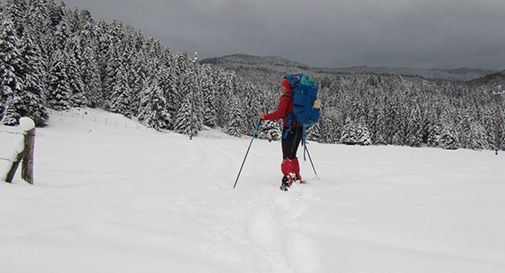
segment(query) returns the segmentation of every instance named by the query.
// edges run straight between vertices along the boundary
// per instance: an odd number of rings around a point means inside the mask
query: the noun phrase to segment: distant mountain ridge
[[[268,56],[264,57],[244,54],[234,54],[221,57],[210,58],[201,60],[201,64],[209,64],[216,65],[231,69],[236,68],[251,68],[264,69],[266,68],[277,71],[307,70],[312,69],[307,65],[290,60],[285,58],[274,56]]]
[[[281,57],[271,56],[264,57],[244,54],[235,54],[221,57],[203,59],[200,63],[216,65],[226,69],[239,70],[254,70],[263,71],[282,72],[286,73],[299,71],[304,72],[310,72],[319,74],[338,75],[359,75],[364,74],[387,75],[394,74],[409,77],[418,77],[430,80],[470,81],[490,75],[498,72],[497,70],[477,69],[469,68],[447,69],[399,68],[359,66],[336,68],[313,67]]]
[[[483,77],[479,78],[469,81],[470,84],[474,86],[480,86],[486,88],[491,91],[501,91],[505,90],[505,70],[499,72],[487,75]],[[497,90],[500,89],[502,90]]]

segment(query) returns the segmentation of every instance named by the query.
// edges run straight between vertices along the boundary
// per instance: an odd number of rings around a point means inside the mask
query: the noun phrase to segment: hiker
[[[297,154],[297,150],[303,135],[303,125],[298,124],[294,121],[289,125],[286,119],[293,112],[292,97],[293,99],[292,86],[288,80],[284,79],[281,84],[282,94],[279,100],[279,103],[276,111],[268,114],[261,112],[259,114],[261,120],[276,120],[283,119],[283,131],[281,140],[283,160],[281,164],[281,170],[283,175],[281,189],[286,190],[291,185],[294,180],[301,182],[302,178],[300,174],[300,169],[298,159],[296,155]],[[320,108],[320,100],[315,100],[313,107],[316,108]]]

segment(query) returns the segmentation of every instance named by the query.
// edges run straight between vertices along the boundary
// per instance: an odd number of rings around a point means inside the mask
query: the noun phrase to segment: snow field
[[[255,140],[236,189],[231,189],[250,139],[230,138],[216,131],[207,131],[192,140],[178,134],[153,132],[130,120],[97,110],[87,109],[63,114],[53,113],[48,127],[38,129],[35,145],[35,185],[31,186],[17,178],[14,184],[0,183],[0,272],[325,272],[505,272],[505,266],[505,155],[495,156],[492,152],[446,151],[441,149],[392,147],[362,147],[310,144],[310,151],[321,180],[315,179],[309,162],[301,162],[302,176],[309,181],[286,192],[280,192],[280,143]],[[1,155],[6,147],[2,137]]]

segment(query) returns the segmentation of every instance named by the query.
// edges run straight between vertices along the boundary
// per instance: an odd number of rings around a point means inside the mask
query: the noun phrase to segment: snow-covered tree
[[[69,109],[71,105],[70,102],[71,92],[68,79],[63,52],[60,50],[56,50],[52,57],[52,62],[49,73],[48,92],[48,106],[56,110],[64,110]]]
[[[13,22],[7,19],[2,23],[2,32],[0,36],[0,106],[0,119],[1,123],[9,125],[14,125],[18,122],[20,115],[18,112],[23,108],[23,93],[24,85],[20,66],[22,61],[21,57],[19,40],[15,32]]]
[[[192,112],[192,105],[191,94],[188,94],[185,98],[183,103],[177,115],[176,120],[174,126],[174,131],[182,134],[196,136],[200,128],[198,128],[198,124],[194,114]],[[193,121],[191,120],[193,117]]]
[[[362,145],[371,145],[371,140],[369,131],[367,127],[361,124],[353,122],[349,119],[348,119],[345,126],[344,126],[340,140],[341,143],[355,145],[355,144]]]
[[[321,136],[320,127],[320,123],[318,123],[316,124],[310,128],[309,129],[307,133],[307,139],[312,141],[319,142],[320,142]]]
[[[112,88],[112,93],[110,98],[109,107],[108,107],[111,112],[121,114],[127,117],[132,117],[132,113],[130,105],[131,105],[132,97],[130,88],[128,84],[127,73],[127,68],[123,67],[119,67],[116,75],[116,79],[115,84]]]
[[[486,139],[486,133],[484,127],[478,123],[472,123],[470,128],[469,137],[470,140],[467,146],[467,148],[476,150],[480,150],[489,148],[489,144]]]
[[[171,117],[167,109],[167,103],[165,98],[164,93],[160,87],[158,81],[155,79],[153,79],[148,86],[142,98],[140,106],[141,108],[139,115],[139,121],[148,126],[157,130],[168,129],[173,122]],[[186,128],[179,127],[181,133],[185,134],[187,133]]]
[[[96,107],[102,104],[103,96],[101,90],[101,82],[99,72],[99,68],[97,52],[97,44],[92,45],[88,45],[84,47],[82,61],[81,72],[81,76],[83,87],[83,91],[89,106],[92,107]]]
[[[60,50],[64,50],[65,46],[68,42],[70,37],[71,37],[71,33],[69,29],[67,17],[63,15],[61,20],[56,27],[56,29],[54,35],[54,43],[55,49]]]
[[[18,124],[21,117],[19,109],[23,107],[23,98],[20,96],[12,96],[7,99],[4,105],[4,111],[1,123],[6,125],[13,126]]]
[[[422,140],[423,134],[423,124],[419,107],[415,106],[414,107],[413,109],[412,109],[407,121],[406,132],[406,139],[405,137],[406,142],[405,144],[409,146],[415,147],[419,147],[421,145],[423,138]]]
[[[282,134],[279,123],[277,121],[273,121],[267,120],[269,121],[264,121],[262,122],[260,127],[260,131],[258,135],[258,138],[262,139],[266,139],[270,141],[275,141],[280,140],[282,136],[281,137]]]
[[[215,73],[213,83],[214,81],[214,87],[216,92],[217,106],[216,104],[217,114],[217,126],[222,127],[226,127],[228,120],[229,112],[231,111],[230,104],[230,97],[232,96],[233,92],[232,88],[228,85],[231,81],[226,79],[231,75],[223,70],[219,70]]]
[[[111,45],[109,49],[108,56],[105,67],[103,83],[102,91],[105,98],[110,99],[111,94],[113,89],[116,84],[118,70],[119,70],[122,64],[119,50],[115,45]]]
[[[455,134],[452,129],[446,128],[442,130],[442,133],[438,142],[439,142],[439,147],[443,148],[444,149],[454,150],[459,148],[459,142]]]
[[[70,98],[71,106],[76,107],[85,107],[88,103],[87,99],[84,92],[84,85],[82,81],[82,66],[81,68],[82,61],[80,45],[79,39],[76,37],[74,37],[66,44],[64,53],[66,72],[68,78],[71,95]]]
[[[211,71],[209,66],[205,66],[202,70],[201,82],[200,84],[203,96],[204,96],[204,118],[203,122],[205,126],[214,127],[217,125],[217,98],[215,89],[213,84],[212,79]]]
[[[197,129],[199,131],[203,129],[204,111],[204,102],[203,93],[200,84],[200,77],[199,79],[200,74],[198,65],[196,61],[196,56],[192,61],[191,65],[189,66],[186,74],[184,83],[188,86],[188,90],[190,97],[192,101],[192,112],[194,120],[193,124]]]
[[[228,118],[228,122],[226,128],[226,132],[229,134],[233,136],[240,136],[244,134],[243,130],[242,129],[243,127],[242,123],[244,122],[242,109],[241,109],[239,100],[235,97],[231,102],[231,109],[230,114]]]
[[[6,4],[7,4],[6,12],[8,13],[9,17],[13,24],[14,30],[19,37],[23,37],[25,33],[26,21],[30,19],[27,16],[27,2],[23,0],[8,0]]]
[[[23,116],[27,116],[33,119],[36,125],[44,125],[48,118],[48,115],[46,107],[45,81],[46,75],[42,60],[42,55],[41,51],[38,47],[38,44],[33,41],[29,33],[25,33],[25,36],[22,41],[23,43],[21,51],[21,62],[20,66],[24,84],[24,98],[25,111],[19,113]]]
[[[165,113],[162,115],[166,115],[168,117],[167,122],[165,129],[173,129],[174,123],[174,119],[171,117],[175,117],[177,113],[176,105],[174,101],[178,99],[177,91],[175,88],[175,84],[173,76],[171,73],[171,69],[165,65],[161,65],[159,72],[159,82],[158,86],[162,93],[164,100]]]

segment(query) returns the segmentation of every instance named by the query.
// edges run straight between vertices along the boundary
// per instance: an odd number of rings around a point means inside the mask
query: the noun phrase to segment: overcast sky
[[[157,38],[166,46],[174,50],[198,51],[201,57],[210,57],[241,53],[264,56],[281,56],[313,66],[338,67],[360,65],[397,67],[448,68],[470,67],[479,68],[505,69],[505,0],[292,0],[64,0],[68,7],[76,7],[88,9],[95,19],[118,19],[139,29],[145,34]]]

